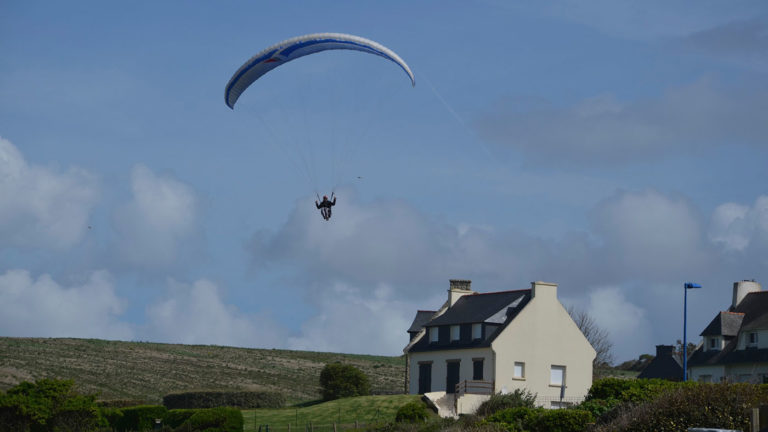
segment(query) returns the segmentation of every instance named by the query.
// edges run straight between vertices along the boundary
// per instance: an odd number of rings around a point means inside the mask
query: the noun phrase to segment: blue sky
[[[763,2],[575,2],[439,1],[411,2],[26,2],[10,0],[0,8],[0,334],[6,336],[86,337],[397,355],[408,340],[405,332],[417,309],[439,308],[451,278],[467,278],[481,292],[527,288],[532,280],[557,282],[562,303],[587,310],[611,335],[619,362],[682,338],[683,281],[692,280],[705,286],[689,297],[689,339],[694,339],[715,314],[730,304],[732,282],[747,278],[768,284],[768,6]],[[344,32],[378,41],[401,55],[416,75],[413,89],[399,67],[378,57],[352,52],[321,53],[274,70],[244,93],[234,111],[224,105],[224,86],[240,65],[263,48],[287,38],[313,32]],[[328,194],[334,187],[339,199],[331,222],[324,222],[313,205],[315,192]]]

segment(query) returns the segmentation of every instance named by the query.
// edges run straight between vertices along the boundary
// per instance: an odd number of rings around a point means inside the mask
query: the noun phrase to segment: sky
[[[409,340],[406,331],[418,309],[437,310],[447,298],[449,279],[470,279],[476,292],[528,289],[532,281],[556,282],[561,303],[587,311],[610,335],[617,363],[682,339],[684,282],[698,282],[704,288],[688,292],[688,339],[694,341],[712,318],[730,305],[733,282],[749,278],[768,285],[768,4],[763,1],[486,1],[288,2],[266,1],[67,2],[5,0],[0,7],[0,336],[68,337],[398,355]],[[291,37],[316,32],[348,33],[372,39],[395,51],[414,70],[415,87],[396,64],[362,52],[327,52],[305,57],[271,71],[244,92],[233,111],[224,104],[224,87],[241,64],[266,47]],[[314,205],[315,196],[333,193],[338,199],[330,221],[324,221]]]

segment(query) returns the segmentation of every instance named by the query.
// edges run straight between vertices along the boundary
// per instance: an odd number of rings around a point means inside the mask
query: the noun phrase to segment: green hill
[[[404,392],[404,361],[402,357],[373,356],[269,349],[254,349],[204,345],[189,345],[60,338],[16,338],[0,337],[0,389],[5,390],[23,381],[32,381],[43,378],[73,379],[81,391],[100,394],[101,399],[128,399],[159,403],[164,395],[175,392],[198,390],[250,390],[277,391],[283,393],[290,403],[320,399],[319,374],[324,364],[338,361],[358,367],[370,378],[373,394],[396,394]]]

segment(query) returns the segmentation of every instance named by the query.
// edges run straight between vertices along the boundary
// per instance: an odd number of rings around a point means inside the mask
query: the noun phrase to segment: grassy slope
[[[404,359],[397,357],[373,356],[281,350],[253,349],[213,346],[110,341],[90,339],[68,339],[14,338],[0,337],[0,390],[6,390],[22,381],[32,381],[42,378],[74,379],[81,391],[100,393],[102,399],[135,399],[158,403],[168,393],[195,390],[262,390],[283,392],[290,403],[320,399],[320,392],[318,382],[320,370],[326,363],[338,361],[356,366],[370,377],[374,394],[388,394],[403,393]]]
[[[243,411],[246,431],[258,430],[258,425],[269,425],[271,429],[286,429],[289,422],[295,431],[304,430],[306,425],[310,422],[317,427],[334,423],[345,424],[352,424],[356,421],[364,424],[394,420],[397,409],[408,402],[421,400],[419,395],[392,395],[388,396],[370,396],[340,399],[300,408],[266,409],[250,410]]]

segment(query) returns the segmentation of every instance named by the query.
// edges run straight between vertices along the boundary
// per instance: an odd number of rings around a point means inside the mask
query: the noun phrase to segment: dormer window
[[[450,339],[453,343],[453,341],[458,341],[460,338],[460,326],[458,325],[452,325],[450,328]]]
[[[758,336],[757,332],[751,332],[747,334],[747,346],[757,346],[758,342]]]
[[[480,323],[476,323],[472,324],[472,339],[474,340],[483,338],[482,337],[482,324]]]
[[[716,337],[711,337],[709,341],[709,349],[715,350],[720,348],[719,347],[718,345],[719,339]]]
[[[432,343],[437,343],[438,341],[438,327],[430,327],[429,330],[429,342]]]

